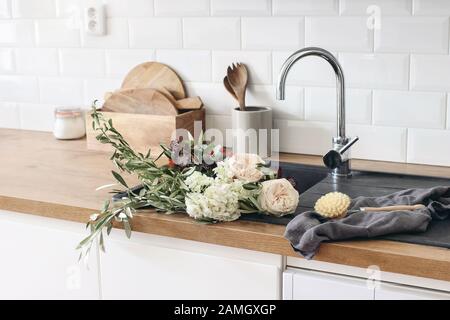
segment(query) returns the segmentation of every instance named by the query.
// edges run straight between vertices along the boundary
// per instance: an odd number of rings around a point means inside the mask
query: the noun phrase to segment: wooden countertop
[[[107,153],[86,150],[86,140],[68,141],[56,141],[50,133],[3,129],[0,129],[0,178],[0,209],[7,210],[84,223],[88,220],[89,215],[101,208],[103,201],[109,197],[108,190],[94,191],[97,187],[114,182],[110,172],[113,168]],[[141,232],[277,254],[298,257],[289,244],[283,237],[285,227],[260,223],[241,221],[211,225],[198,224],[185,215],[163,215],[147,210],[136,215],[132,222],[133,230]],[[450,281],[450,250],[441,248],[387,241],[372,240],[370,241],[351,241],[323,244],[315,259],[323,261],[365,268],[371,265],[377,265],[384,271]],[[354,169],[446,177],[450,177],[450,167],[440,167],[356,160],[353,163]],[[321,165],[321,157],[313,156],[282,154],[281,161]]]

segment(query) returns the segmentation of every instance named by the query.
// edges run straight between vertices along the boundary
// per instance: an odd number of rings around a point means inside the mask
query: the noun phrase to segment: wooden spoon
[[[223,80],[223,83],[226,89],[235,100],[239,100],[238,99],[235,93],[231,87],[229,83],[228,78],[226,75]]]
[[[232,66],[227,68],[227,73],[228,81],[231,87],[235,93],[238,100],[241,111],[245,111],[245,99],[246,89],[248,81],[248,73],[246,68],[244,64],[238,63],[235,66],[234,62]]]

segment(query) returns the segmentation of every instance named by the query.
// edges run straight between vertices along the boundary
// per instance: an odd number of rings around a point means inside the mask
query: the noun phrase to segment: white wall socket
[[[100,2],[90,2],[84,9],[84,18],[85,32],[90,35],[98,36],[102,36],[106,34],[106,21],[105,6]]]

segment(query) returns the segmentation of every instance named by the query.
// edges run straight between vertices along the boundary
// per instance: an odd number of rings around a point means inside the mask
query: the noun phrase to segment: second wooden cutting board
[[[130,71],[122,83],[122,89],[149,88],[160,90],[166,88],[176,100],[183,99],[186,97],[185,89],[181,80],[174,70],[167,66],[167,65],[156,62],[147,62],[137,66]]]
[[[177,115],[178,111],[171,101],[163,94],[156,90],[146,88],[134,89],[123,90],[113,93],[105,102],[101,110],[107,111],[129,113],[163,115]]]

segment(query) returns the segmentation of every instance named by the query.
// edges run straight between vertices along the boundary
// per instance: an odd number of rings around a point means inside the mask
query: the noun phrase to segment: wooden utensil
[[[170,92],[173,97],[177,100],[186,98],[185,90],[182,81],[175,71],[166,65],[156,62],[147,62],[137,66],[131,70],[125,78],[122,84],[122,89],[149,88],[159,90],[164,88]]]
[[[102,110],[106,111],[126,113],[144,114],[163,115],[178,115],[178,110],[165,95],[154,89],[144,88],[140,89],[133,89],[123,90],[112,93],[103,105]]]
[[[378,207],[361,207],[360,210],[366,212],[375,212],[404,211],[410,211],[427,208],[424,205],[420,204],[416,205],[398,205],[394,206]]]
[[[224,87],[226,88],[226,89],[235,100],[238,100],[238,98],[237,98],[235,93],[231,87],[229,83],[228,78],[226,75],[223,80]]]
[[[232,66],[227,68],[227,73],[228,81],[231,87],[235,93],[238,100],[241,111],[245,111],[245,101],[246,89],[248,81],[248,73],[246,68],[244,64],[238,63],[235,66],[234,62]]]

